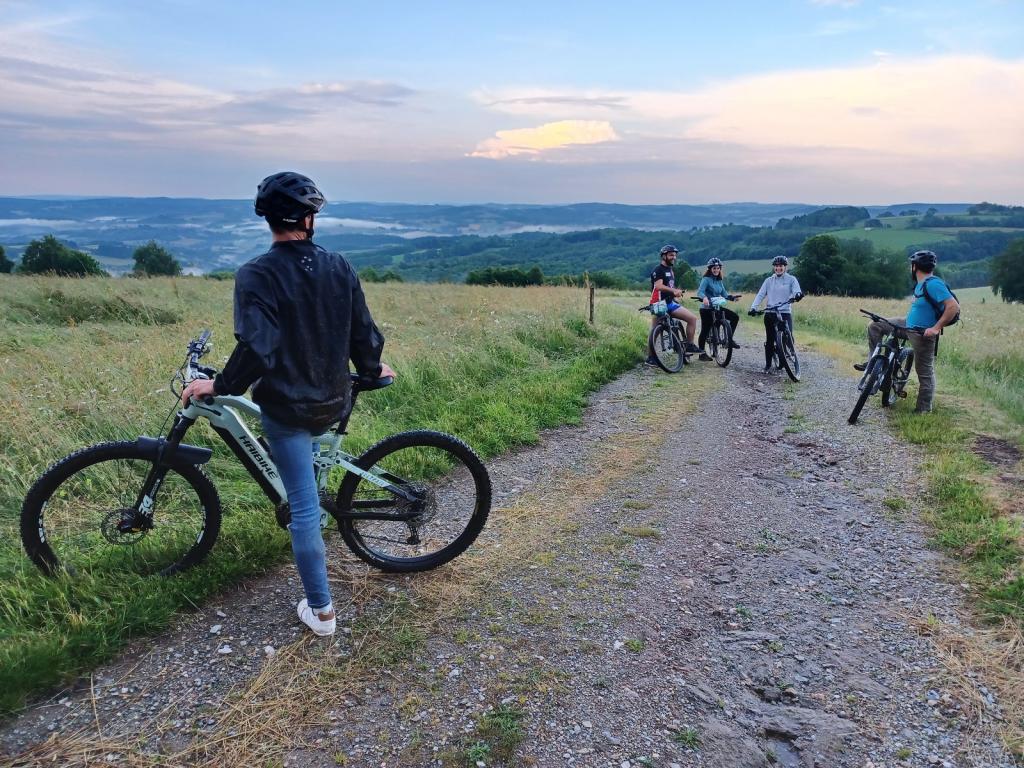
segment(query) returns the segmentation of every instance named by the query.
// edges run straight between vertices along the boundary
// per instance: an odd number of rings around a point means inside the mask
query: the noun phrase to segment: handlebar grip
[[[213,405],[215,401],[214,396],[206,395],[202,397],[203,404],[208,405]]]

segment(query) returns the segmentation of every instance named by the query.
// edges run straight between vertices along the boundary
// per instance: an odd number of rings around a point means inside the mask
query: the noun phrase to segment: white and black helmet
[[[780,265],[788,266],[788,258],[783,255],[779,255],[772,259],[772,267]]]
[[[722,261],[716,257],[711,257],[713,258],[709,259],[706,265],[707,268],[718,267],[722,267],[723,265]]]

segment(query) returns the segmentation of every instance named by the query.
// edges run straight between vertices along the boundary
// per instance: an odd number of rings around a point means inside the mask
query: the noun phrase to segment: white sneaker
[[[304,623],[318,636],[329,636],[334,634],[336,630],[336,620],[333,607],[330,603],[326,606],[315,611],[309,607],[307,599],[302,599],[297,606],[297,613],[300,620]]]

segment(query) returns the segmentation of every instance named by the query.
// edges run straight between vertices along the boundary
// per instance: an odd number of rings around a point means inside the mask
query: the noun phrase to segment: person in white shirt
[[[766,334],[765,351],[765,374],[771,370],[774,353],[774,324],[777,320],[786,322],[792,335],[793,326],[790,302],[795,302],[804,298],[797,277],[787,273],[788,259],[782,255],[774,257],[772,264],[774,274],[766,278],[754,299],[748,314],[754,316],[760,303],[765,300],[768,307],[778,306],[778,316],[773,312],[765,312],[764,320]]]

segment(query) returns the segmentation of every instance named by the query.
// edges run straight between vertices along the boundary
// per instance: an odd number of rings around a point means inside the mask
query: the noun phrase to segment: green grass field
[[[206,563],[174,579],[146,579],[114,574],[104,577],[52,580],[42,577],[22,552],[18,527],[19,506],[29,486],[51,463],[86,444],[156,434],[176,403],[167,383],[182,360],[186,342],[204,326],[214,330],[211,365],[220,366],[232,348],[232,282],[192,278],[135,280],[35,278],[0,275],[0,386],[19,406],[6,409],[0,439],[0,674],[0,712],[17,708],[27,695],[66,680],[112,655],[131,638],[166,628],[176,611],[193,606],[230,584],[291,557],[286,534],[274,525],[270,504],[208,427],[197,425],[188,441],[213,446],[216,452],[208,467],[226,509],[222,533]],[[355,453],[384,435],[410,428],[431,428],[458,434],[486,458],[536,439],[540,429],[578,420],[588,392],[637,363],[642,355],[647,320],[631,309],[599,304],[595,326],[586,323],[584,291],[559,288],[509,289],[430,285],[368,285],[368,302],[387,340],[385,359],[400,373],[395,386],[362,397],[349,427],[348,449]]]
[[[948,230],[926,229],[906,229],[902,228],[884,229],[865,229],[861,227],[833,231],[826,233],[841,239],[858,239],[870,241],[875,247],[902,250],[909,247],[955,239],[955,235],[946,234]]]

